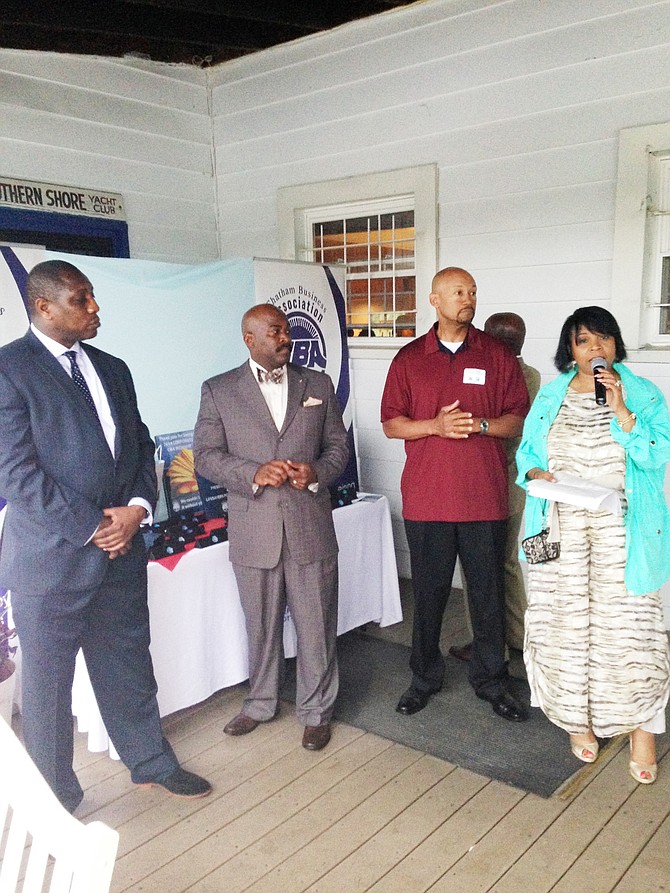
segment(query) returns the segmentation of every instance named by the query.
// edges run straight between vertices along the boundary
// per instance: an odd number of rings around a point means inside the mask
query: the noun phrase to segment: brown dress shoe
[[[329,721],[316,726],[305,726],[302,741],[302,746],[308,750],[317,751],[323,749],[329,742],[331,738],[331,730]]]
[[[240,713],[227,723],[224,728],[224,733],[228,735],[235,736],[245,735],[255,730],[260,723],[251,717],[243,713]]]
[[[451,646],[449,649],[449,654],[461,661],[469,662],[471,658],[472,648],[472,641],[463,646]]]

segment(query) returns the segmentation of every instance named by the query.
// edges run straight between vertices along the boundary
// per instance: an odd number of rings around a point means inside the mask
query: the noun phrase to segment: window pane
[[[321,223],[315,225],[314,229],[320,228],[326,236],[338,235],[342,237],[344,229],[344,220],[334,220]]]
[[[670,257],[667,256],[662,259],[662,285],[661,290],[660,303],[666,304],[670,304]],[[670,307],[662,307],[660,315],[660,334],[670,334]]]
[[[402,212],[395,212],[392,214],[382,214],[380,217],[382,229],[389,229],[414,228],[414,210],[409,210]]]
[[[392,212],[361,214],[359,208],[357,214],[337,220],[312,223],[312,259],[326,263],[345,262],[347,270],[347,324],[351,335],[367,337],[410,337],[414,336],[416,304],[414,270],[415,266],[414,213],[413,209],[402,209]]]
[[[371,218],[367,216],[362,217],[350,218],[346,218],[346,225],[347,233],[366,233],[371,225],[374,229],[376,226],[376,218]]]
[[[403,311],[415,311],[415,277],[403,277],[396,279],[396,310]]]
[[[336,247],[332,248],[327,248],[320,252],[319,262],[330,264],[343,263],[345,260],[344,248],[340,247]]]

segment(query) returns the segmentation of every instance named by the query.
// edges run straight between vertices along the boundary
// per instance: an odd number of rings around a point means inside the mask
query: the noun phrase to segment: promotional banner
[[[344,308],[344,270],[320,265],[261,259],[234,259],[196,265],[181,265],[131,259],[100,257],[22,248],[0,248],[0,345],[24,334],[29,324],[22,297],[27,272],[41,260],[62,259],[76,266],[90,279],[100,311],[101,326],[93,344],[125,360],[132,373],[142,415],[154,437],[192,431],[197,416],[202,381],[241,364],[249,357],[239,328],[244,312],[255,303],[269,302],[288,314],[293,339],[292,362],[331,375],[350,435],[351,461],[340,483],[357,485],[356,462],[353,450],[352,415]]]
[[[345,271],[343,267],[330,267],[317,264],[267,259],[254,259],[256,303],[270,303],[285,313],[290,323],[292,340],[291,363],[328,374],[333,382],[349,436],[350,456],[348,465],[338,481],[339,486],[358,489],[357,467],[353,435],[353,412],[350,386],[344,293],[345,289]]]
[[[81,270],[91,281],[100,311],[101,326],[92,344],[123,359],[131,369],[142,415],[153,436],[193,429],[198,412],[201,384],[206,379],[242,363],[249,354],[241,338],[240,323],[244,311],[254,303],[253,264],[252,259],[235,259],[195,265],[183,265],[133,259],[104,258],[46,252],[46,258],[67,260]]]
[[[29,324],[27,310],[24,302],[25,284],[27,273],[34,265],[44,259],[45,255],[43,249],[0,246],[0,346],[5,344],[25,334]],[[5,505],[5,501],[0,495],[0,511]]]
[[[28,327],[28,316],[23,296],[25,292],[25,283],[28,271],[37,263],[45,259],[44,249],[0,246],[0,346],[24,335]]]

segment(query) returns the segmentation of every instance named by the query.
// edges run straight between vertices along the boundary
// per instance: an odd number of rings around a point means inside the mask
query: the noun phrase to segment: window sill
[[[348,339],[348,351],[351,358],[369,357],[373,354],[379,355],[387,352],[391,357],[395,355],[399,349],[414,340],[410,338],[367,338],[356,337]]]
[[[627,349],[627,358],[626,363],[663,363],[670,362],[670,344],[666,345],[646,345],[637,349]]]

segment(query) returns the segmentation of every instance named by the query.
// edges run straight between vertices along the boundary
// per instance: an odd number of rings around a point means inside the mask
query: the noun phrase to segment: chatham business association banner
[[[248,356],[240,331],[241,316],[253,303],[270,302],[284,311],[290,320],[293,341],[292,362],[331,375],[350,436],[351,463],[339,481],[343,484],[357,484],[356,462],[353,450],[352,416],[344,306],[344,270],[288,261],[240,258],[195,265],[182,265],[123,258],[104,258],[53,252],[31,248],[0,248],[0,345],[24,334],[29,324],[22,298],[27,272],[42,259],[63,259],[77,266],[92,282],[100,310],[101,326],[94,345],[123,358],[132,370],[141,412],[154,437],[193,429],[197,415],[201,384],[205,379],[241,364]]]
[[[350,386],[344,293],[345,287],[345,272],[343,267],[331,267],[315,264],[273,260],[255,259],[254,264],[256,303],[271,303],[286,314],[290,324],[293,344],[291,358],[292,363],[329,374],[333,382],[350,440],[350,458],[348,466],[340,479],[342,485],[358,486],[353,434],[353,413]]]

